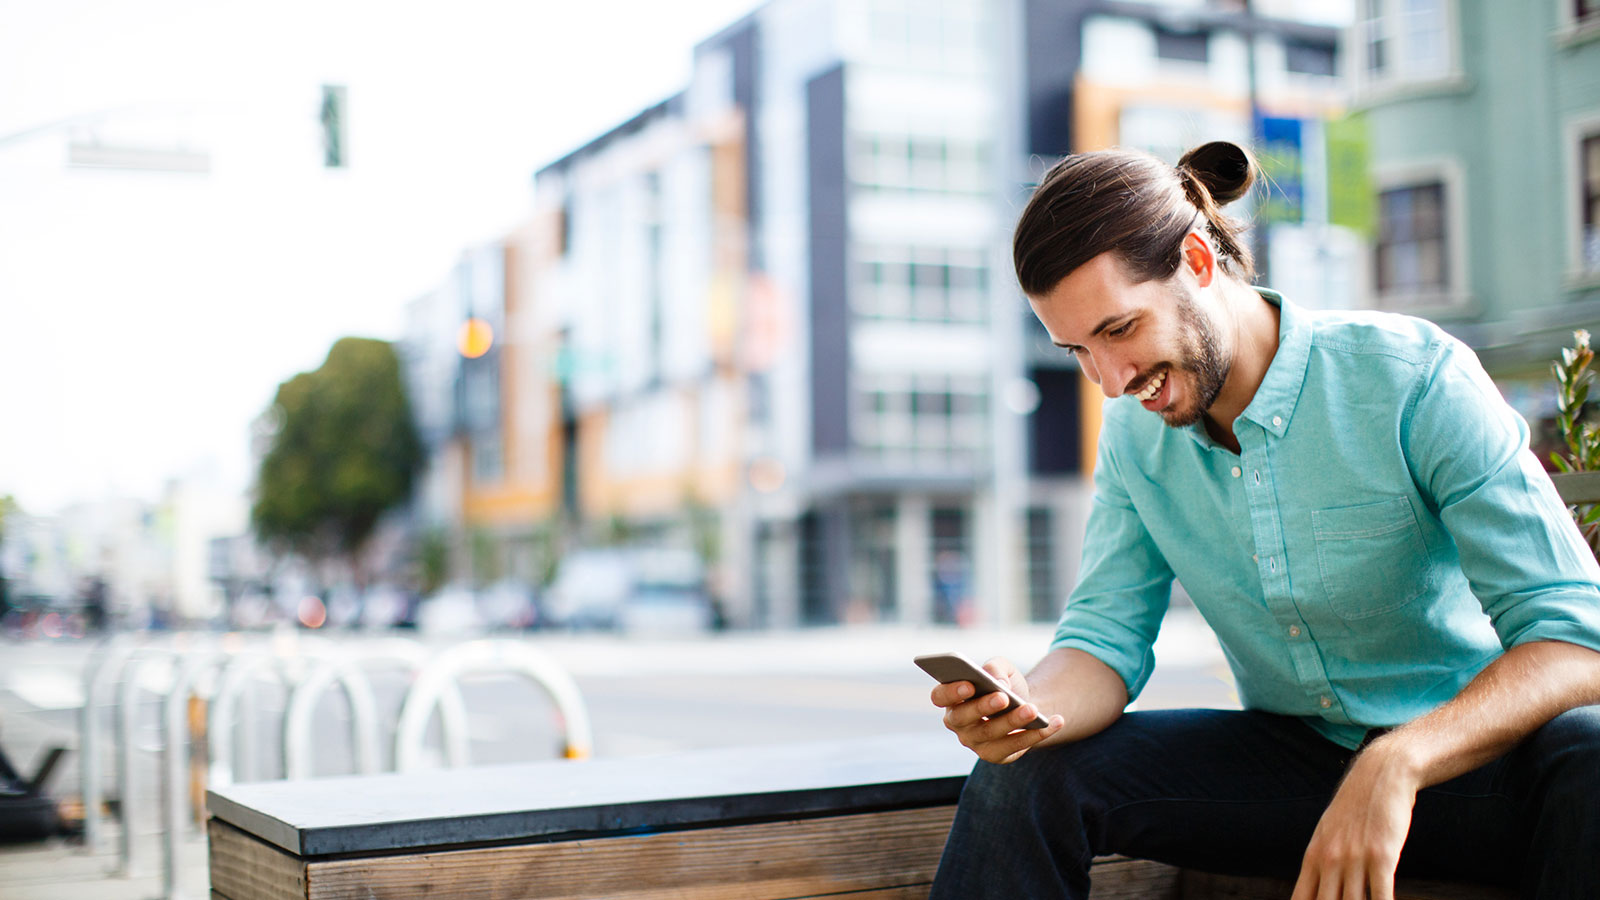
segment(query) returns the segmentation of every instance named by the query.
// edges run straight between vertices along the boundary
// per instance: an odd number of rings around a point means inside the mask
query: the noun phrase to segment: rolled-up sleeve
[[[1415,482],[1437,506],[1439,516],[1457,545],[1462,569],[1505,649],[1533,641],[1564,641],[1600,651],[1600,569],[1545,472],[1528,448],[1528,426],[1505,402],[1472,353],[1454,340],[1443,342],[1408,411],[1402,437]]]
[[[1154,667],[1153,645],[1170,600],[1173,572],[1152,539],[1124,487],[1111,442],[1103,434],[1094,477],[1094,494],[1088,519],[1079,581],[1068,599],[1051,648],[1076,648],[1091,654],[1117,673],[1124,680],[1130,701],[1139,696]]]

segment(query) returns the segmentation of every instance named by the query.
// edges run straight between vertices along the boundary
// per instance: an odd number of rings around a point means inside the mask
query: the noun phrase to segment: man
[[[1046,329],[1108,396],[1081,572],[1048,655],[1025,677],[1004,659],[986,667],[1030,703],[1001,717],[1002,695],[976,696],[965,681],[933,690],[947,726],[981,758],[965,790],[932,894],[936,898],[1086,897],[1092,857],[1114,852],[1208,870],[1295,877],[1294,900],[1391,900],[1396,872],[1505,883],[1534,898],[1600,898],[1600,648],[1600,572],[1527,445],[1527,426],[1505,404],[1470,350],[1428,322],[1389,314],[1309,312],[1250,284],[1252,263],[1235,224],[1218,209],[1248,190],[1255,167],[1239,146],[1213,142],[1189,152],[1175,170],[1143,154],[1115,151],[1069,156],[1049,172],[1020,219],[1013,248],[1020,286]],[[1122,712],[1143,686],[1175,577],[1216,632],[1234,673],[1244,711]],[[1046,730],[1019,730],[1038,710],[1051,719]]]

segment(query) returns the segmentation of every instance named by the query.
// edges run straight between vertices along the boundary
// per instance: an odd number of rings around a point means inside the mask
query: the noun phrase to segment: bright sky
[[[464,247],[504,234],[528,211],[532,171],[686,85],[694,44],[758,5],[756,0],[606,0],[454,0],[450,3],[283,0],[268,4],[238,0],[0,0],[0,495],[11,493],[32,513],[113,495],[156,499],[168,478],[206,476],[243,492],[249,484],[249,427],[283,379],[319,364],[331,342],[345,334],[398,337],[405,304],[441,280]],[[91,169],[67,166],[68,141],[209,153],[207,174]],[[351,167],[343,172],[322,169],[317,114],[324,82],[348,86]]]

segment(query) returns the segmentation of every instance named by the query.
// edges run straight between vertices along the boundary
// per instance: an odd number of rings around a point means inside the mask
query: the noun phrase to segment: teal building
[[[1548,363],[1577,327],[1600,332],[1600,0],[1358,0],[1347,56],[1355,91],[1354,110],[1365,119],[1376,204],[1369,222],[1373,248],[1366,280],[1371,306],[1430,317],[1473,346],[1509,397],[1531,421],[1549,416],[1554,403]]]

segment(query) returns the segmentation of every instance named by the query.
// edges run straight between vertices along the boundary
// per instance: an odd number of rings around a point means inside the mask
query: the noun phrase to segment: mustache
[[[1163,363],[1151,370],[1135,382],[1124,389],[1125,394],[1137,394],[1145,390],[1152,381],[1164,372],[1170,372],[1174,367],[1170,364]]]

